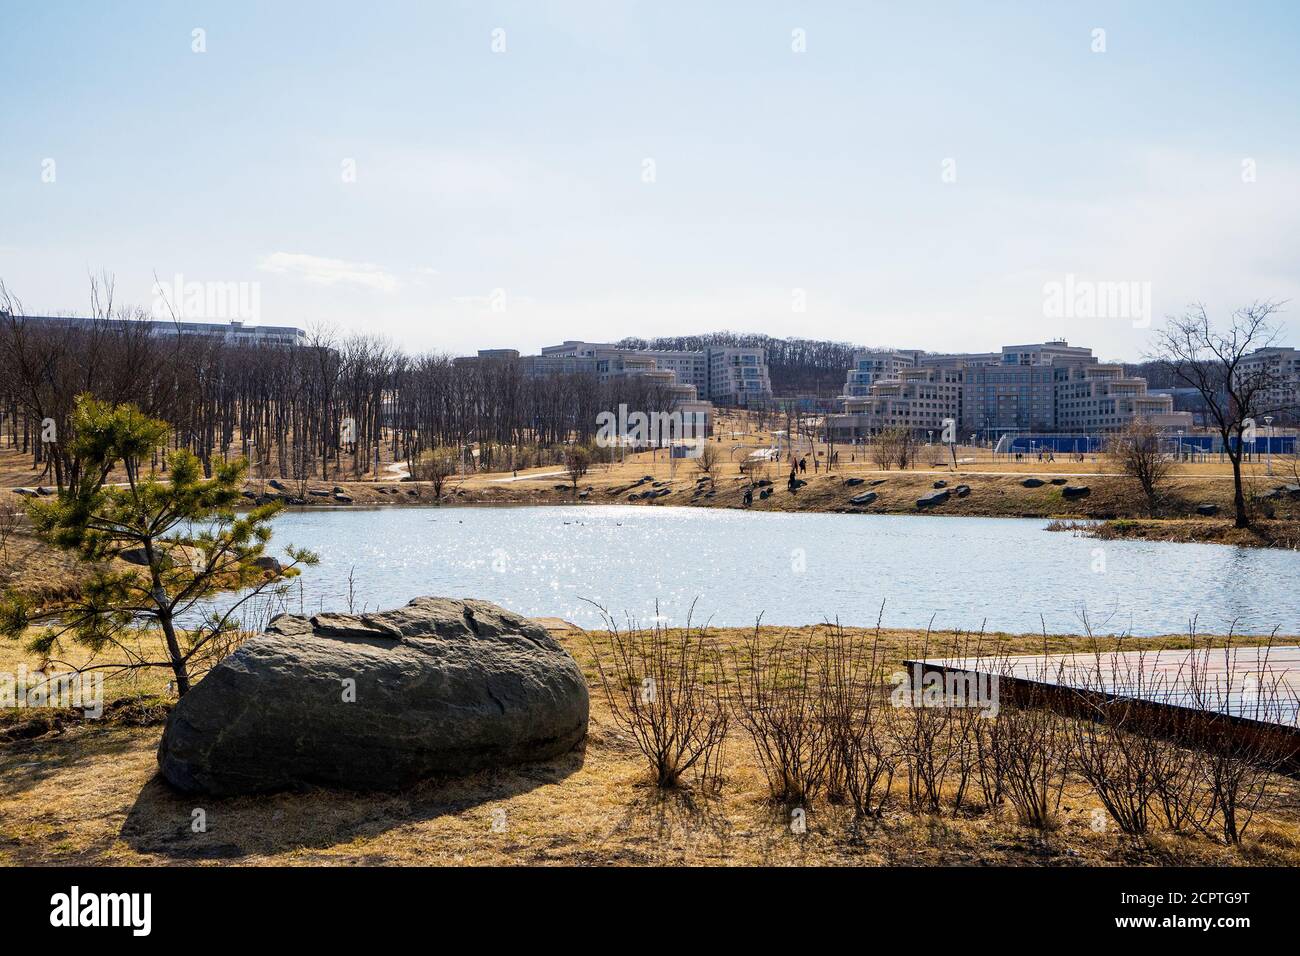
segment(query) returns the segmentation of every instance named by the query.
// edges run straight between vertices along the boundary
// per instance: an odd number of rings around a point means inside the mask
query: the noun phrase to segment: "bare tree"
[[[712,480],[714,474],[719,468],[721,461],[720,453],[716,445],[705,441],[700,449],[700,453],[695,459],[695,466],[700,475]]]
[[[567,475],[572,483],[575,496],[576,496],[579,481],[587,474],[591,463],[591,455],[585,447],[575,445],[566,450],[564,461],[564,467]]]
[[[447,480],[458,472],[455,458],[444,450],[434,449],[422,454],[413,465],[412,477],[415,481],[427,482],[431,485],[437,504],[441,501]]]
[[[7,566],[8,561],[7,543],[16,530],[21,519],[21,513],[19,509],[8,503],[0,503],[0,557]]]
[[[1111,440],[1108,451],[1112,463],[1125,475],[1137,482],[1146,498],[1148,511],[1153,518],[1157,515],[1160,504],[1162,489],[1172,469],[1172,460],[1161,451],[1159,431],[1149,422],[1142,419],[1135,419]]]
[[[1270,319],[1280,308],[1280,303],[1263,300],[1233,312],[1227,330],[1222,332],[1213,327],[1203,306],[1194,305],[1182,317],[1172,318],[1158,335],[1155,360],[1177,380],[1197,390],[1212,426],[1219,434],[1233,470],[1235,527],[1248,528],[1251,521],[1244,492],[1241,467],[1245,446],[1244,436],[1262,414],[1284,410],[1272,406],[1283,383],[1268,363],[1242,364],[1250,352],[1273,345],[1279,332]]]

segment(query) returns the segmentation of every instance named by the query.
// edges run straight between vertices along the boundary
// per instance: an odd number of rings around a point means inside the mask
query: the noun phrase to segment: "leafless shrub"
[[[955,632],[947,646],[937,644],[928,628],[918,653],[906,653],[913,660],[933,660],[941,665],[928,670],[918,665],[906,681],[894,690],[893,701],[900,711],[891,725],[894,743],[905,767],[909,807],[918,812],[939,813],[946,796],[954,814],[962,812],[972,783],[981,778],[983,754],[980,747],[980,724],[988,720],[989,709],[981,705],[983,697],[979,692],[977,675],[964,669],[963,661],[978,657],[982,635]],[[943,653],[931,658],[931,649],[943,649]]]
[[[423,453],[412,464],[410,470],[412,479],[417,482],[425,482],[430,483],[436,503],[441,501],[447,481],[457,474],[457,459],[453,453],[444,449],[433,449]]]
[[[1165,694],[1166,675],[1153,666],[1145,652],[1127,653],[1122,641],[1106,653],[1094,644],[1092,655],[1083,655],[1070,669],[1068,681],[1074,689],[1075,719],[1067,723],[1075,769],[1090,785],[1123,834],[1138,835],[1148,832],[1151,812],[1157,793],[1162,747],[1158,714],[1147,701]]]
[[[676,633],[659,623],[644,629],[631,623],[622,631],[602,607],[610,653],[592,648],[603,690],[616,722],[632,734],[659,788],[678,787],[682,775],[693,768],[701,785],[714,790],[720,784],[722,755],[729,722],[721,657],[706,629],[688,626]]]
[[[1111,463],[1123,474],[1137,483],[1145,496],[1149,514],[1154,518],[1158,513],[1166,482],[1173,468],[1173,461],[1160,449],[1160,433],[1156,427],[1144,419],[1135,419],[1110,440],[1107,451]]]
[[[1294,737],[1284,725],[1295,722],[1299,702],[1286,688],[1282,673],[1269,664],[1274,636],[1265,646],[1237,647],[1231,634],[1222,647],[1198,649],[1188,656],[1189,690],[1194,707],[1212,718],[1196,722],[1186,736],[1194,754],[1195,780],[1210,794],[1212,811],[1198,827],[1208,835],[1217,835],[1229,844],[1238,844],[1257,813],[1267,805],[1272,774],[1295,757]]]
[[[717,445],[705,441],[700,447],[700,454],[694,459],[695,467],[701,477],[712,479],[721,466],[721,455]]]
[[[1027,674],[1013,673],[1008,662],[1004,662],[999,679],[1000,694],[999,725],[996,743],[1006,797],[1021,824],[1039,829],[1049,829],[1054,826],[1071,761],[1071,750],[1068,729],[1069,718],[1060,710],[1052,694],[1046,663],[1038,671]]]
[[[878,432],[872,439],[870,447],[871,458],[881,469],[888,470],[895,464],[901,470],[905,470],[911,465],[917,450],[917,443],[909,428],[895,427]]]
[[[880,644],[879,621],[874,636],[869,642],[853,640],[837,623],[828,636],[821,653],[821,708],[830,747],[827,765],[827,788],[832,798],[848,799],[858,817],[872,817],[881,815],[888,798],[898,763],[889,726],[892,712],[883,690],[888,676]]]
[[[764,640],[758,623],[737,652],[735,663],[736,689],[734,703],[736,717],[752,739],[758,762],[766,777],[772,799],[787,803],[803,803],[811,800],[824,790],[834,747],[826,721],[819,681],[819,659],[810,634],[792,639],[787,631],[772,641]]]

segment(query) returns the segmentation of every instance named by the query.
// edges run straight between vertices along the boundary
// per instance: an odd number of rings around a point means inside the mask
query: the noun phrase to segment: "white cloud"
[[[260,271],[298,276],[309,282],[325,285],[347,284],[356,285],[388,293],[396,291],[399,285],[397,277],[373,263],[361,263],[297,253],[277,252],[264,257],[258,265]]]

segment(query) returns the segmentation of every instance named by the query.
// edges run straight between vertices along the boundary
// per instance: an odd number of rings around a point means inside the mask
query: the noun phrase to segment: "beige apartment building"
[[[827,435],[837,441],[855,441],[888,428],[903,427],[920,436],[940,431],[951,421],[963,436],[978,434],[987,437],[1029,432],[1098,433],[1118,430],[1135,418],[1148,419],[1159,427],[1192,429],[1192,418],[1188,412],[1174,412],[1172,395],[1148,393],[1146,379],[1125,376],[1122,366],[1100,363],[1088,348],[1055,341],[1037,344],[1004,346],[1000,352],[935,355],[906,350],[875,350],[856,354],[846,382],[842,413],[826,416]]]

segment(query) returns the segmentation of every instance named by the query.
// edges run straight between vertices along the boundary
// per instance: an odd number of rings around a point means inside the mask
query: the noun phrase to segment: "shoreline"
[[[593,472],[580,482],[576,498],[570,483],[556,481],[554,475],[523,475],[505,480],[476,475],[445,490],[440,501],[434,499],[428,482],[312,482],[306,497],[299,498],[259,480],[246,483],[246,493],[278,498],[296,510],[377,506],[406,507],[600,505],[720,508],[746,512],[921,515],[1041,519],[1062,525],[1051,529],[1079,531],[1103,539],[1123,538],[1300,550],[1300,494],[1278,490],[1287,487],[1282,480],[1253,481],[1250,491],[1257,512],[1254,530],[1235,529],[1231,515],[1232,481],[1218,476],[1189,476],[1171,480],[1164,507],[1170,513],[1151,519],[1126,479],[1111,476],[982,472],[973,471],[866,471],[801,476],[807,484],[791,493],[781,480],[756,488],[751,505],[743,504],[744,483],[732,475],[706,482],[693,475],[660,478],[649,472],[634,483]],[[1219,508],[1216,517],[1197,515],[1197,509],[1207,505]],[[1096,522],[1098,527],[1086,529],[1075,522]],[[335,499],[334,488],[341,489],[346,500]],[[921,499],[937,493],[937,500],[921,504]],[[868,502],[852,501],[870,492]]]

